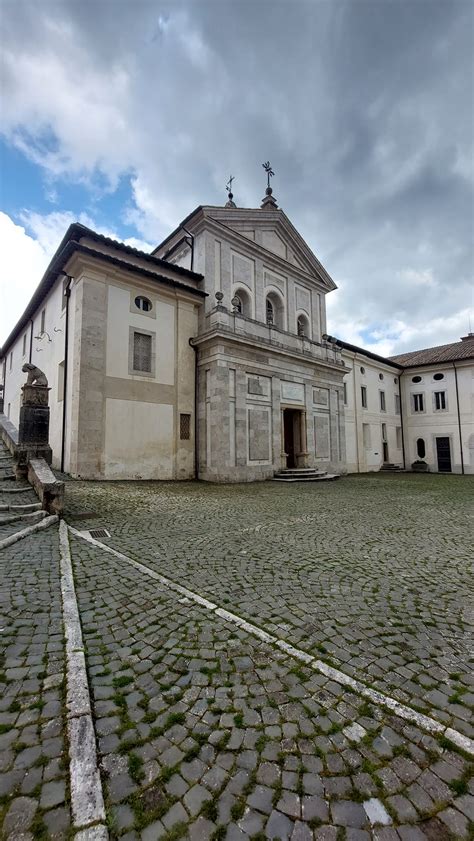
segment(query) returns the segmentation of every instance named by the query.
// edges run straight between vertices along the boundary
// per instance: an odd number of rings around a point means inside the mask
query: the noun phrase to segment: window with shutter
[[[133,358],[133,370],[151,373],[152,369],[152,336],[143,333],[135,332],[134,335]]]

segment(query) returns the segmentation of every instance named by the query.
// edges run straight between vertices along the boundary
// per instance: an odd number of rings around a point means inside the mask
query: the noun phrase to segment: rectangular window
[[[23,337],[23,341],[22,354],[24,357],[26,354],[27,335],[26,332]]]
[[[133,347],[133,369],[136,371],[150,373],[152,372],[152,336],[138,332],[134,332]]]
[[[344,396],[343,397],[344,405],[347,405],[347,384],[345,381],[343,384],[343,392]]]
[[[365,386],[361,386],[361,396],[362,406],[363,408],[367,408],[367,387]]]
[[[402,448],[402,432],[401,427],[396,427],[396,445],[397,449],[401,450]]]
[[[45,330],[45,317],[46,311],[44,308],[41,313],[41,319],[40,336]]]
[[[12,404],[8,403],[7,412],[7,417],[10,418],[11,405]]]
[[[190,440],[191,434],[190,436],[191,426],[191,414],[180,414],[180,440]]]
[[[11,352],[10,355],[10,361],[9,366],[10,370],[12,370],[13,360],[13,352]]]
[[[387,428],[385,423],[383,423],[382,426],[382,440],[383,442],[387,442]]]
[[[380,410],[383,412],[387,411],[386,410],[385,392],[384,391],[380,391],[379,393],[380,397]]]
[[[363,444],[365,449],[369,449],[371,445],[370,426],[369,424],[362,424],[363,440]]]
[[[395,394],[394,396],[395,400],[395,414],[400,414],[400,396],[399,394]]]
[[[447,406],[446,399],[446,391],[441,391],[439,392],[434,392],[434,398],[435,410],[438,411],[446,410]]]
[[[412,408],[415,413],[420,412],[424,412],[424,397],[423,393],[416,393],[412,395]]]

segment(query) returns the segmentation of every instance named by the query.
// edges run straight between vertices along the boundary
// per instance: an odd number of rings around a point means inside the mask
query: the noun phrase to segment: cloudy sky
[[[228,174],[235,174],[234,197],[239,206],[259,206],[266,185],[261,162],[270,159],[276,173],[273,183],[276,199],[340,287],[328,296],[328,330],[337,336],[387,354],[456,340],[467,332],[472,309],[473,250],[473,38],[474,4],[469,0],[172,0],[31,0],[2,0],[0,14],[2,65],[0,228],[0,341],[4,340],[23,310],[69,223],[75,219],[147,250],[158,242],[198,204],[224,204]]]

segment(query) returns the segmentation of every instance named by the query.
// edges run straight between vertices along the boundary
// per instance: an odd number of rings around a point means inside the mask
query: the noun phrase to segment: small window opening
[[[384,377],[383,373],[379,373],[379,379],[382,380],[384,379]]]
[[[414,412],[423,412],[424,410],[424,395],[421,393],[416,393],[418,394],[413,394],[413,404]]]
[[[362,406],[363,408],[367,408],[367,387],[365,386],[361,386],[361,398]]]
[[[415,383],[419,383],[422,381],[422,377],[418,375],[412,377],[412,382]]]
[[[360,372],[363,376],[365,373],[365,369],[362,365],[360,368]]]
[[[446,392],[442,391],[434,393],[435,401],[435,410],[446,410]]]
[[[435,381],[439,381],[444,379],[444,374],[442,373],[438,373],[434,374],[433,378]]]
[[[137,296],[135,299],[135,304],[138,309],[148,313],[152,309],[152,305],[151,301],[147,298],[143,296]]]
[[[190,440],[191,422],[191,414],[180,414],[180,440]]]
[[[425,443],[423,438],[418,438],[417,441],[417,453],[418,457],[422,459],[425,458],[426,452]]]
[[[308,337],[309,335],[309,326],[307,318],[303,315],[299,315],[297,321],[297,332],[299,336],[303,336]]]
[[[22,354],[24,357],[26,354],[27,335],[26,332],[23,337],[23,341]]]
[[[386,409],[385,393],[384,391],[380,391],[380,410],[385,413]]]
[[[136,332],[134,334],[133,361],[133,370],[151,373],[152,367],[152,336]]]
[[[266,321],[267,325],[273,325],[274,323],[274,308],[272,303],[270,299],[268,297],[266,300]]]
[[[44,308],[41,313],[41,320],[40,335],[44,333],[45,331],[45,317],[46,311]]]

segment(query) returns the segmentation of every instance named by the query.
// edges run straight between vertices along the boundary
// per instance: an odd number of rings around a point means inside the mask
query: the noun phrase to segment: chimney
[[[470,332],[466,335],[467,336],[461,337],[461,342],[473,342],[474,340],[474,333]]]

